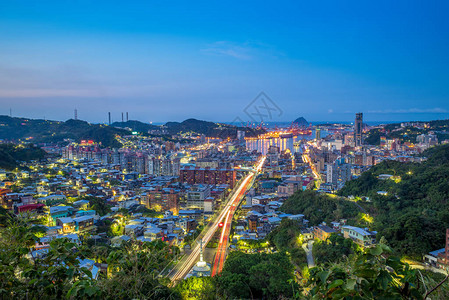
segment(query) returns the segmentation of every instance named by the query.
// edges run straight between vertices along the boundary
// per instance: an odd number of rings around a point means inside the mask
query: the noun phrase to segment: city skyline
[[[119,121],[121,112],[129,112],[130,118],[146,122],[182,121],[188,117],[211,121],[230,122],[241,115],[246,106],[263,90],[282,110],[282,115],[266,121],[290,121],[302,116],[311,121],[352,121],[355,112],[364,111],[366,121],[395,121],[445,119],[449,114],[447,81],[449,62],[447,58],[449,47],[446,36],[449,29],[449,22],[444,14],[448,7],[444,1],[426,2],[418,1],[380,2],[365,4],[355,2],[308,4],[281,2],[274,6],[268,4],[196,3],[173,2],[170,6],[148,2],[136,2],[132,5],[121,6],[99,1],[92,3],[82,1],[73,3],[51,1],[37,4],[2,3],[0,65],[0,114],[8,115],[11,107],[14,116],[66,120],[73,117],[73,109],[78,109],[80,119],[98,123],[107,122],[107,112],[111,111],[116,117],[112,120]]]

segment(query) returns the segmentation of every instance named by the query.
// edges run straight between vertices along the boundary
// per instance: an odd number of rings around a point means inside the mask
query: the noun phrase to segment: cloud
[[[272,57],[276,57],[283,54],[276,50],[271,46],[266,44],[255,42],[236,43],[229,41],[218,41],[208,45],[203,49],[199,50],[203,53],[209,55],[221,56],[230,57],[241,60],[250,60],[258,56],[267,55]]]
[[[449,113],[449,110],[441,108],[429,108],[423,109],[415,108],[412,108],[408,109],[396,109],[376,110],[368,111],[368,113],[387,114],[403,114],[422,113]]]
[[[328,108],[328,113],[333,113],[334,111],[334,110],[330,108],[329,110]]]

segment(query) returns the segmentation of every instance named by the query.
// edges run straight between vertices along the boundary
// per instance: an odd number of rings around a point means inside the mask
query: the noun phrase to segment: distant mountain
[[[265,130],[245,127],[239,127],[227,124],[221,123],[217,123],[194,119],[188,119],[180,123],[178,122],[168,122],[164,125],[170,134],[174,134],[192,132],[200,134],[203,134],[208,137],[229,138],[236,138],[237,134],[237,131],[245,131],[245,136],[256,136],[265,132]]]
[[[144,133],[148,133],[149,130],[159,130],[162,128],[159,126],[154,125],[146,123],[145,123],[135,120],[130,120],[126,122],[115,122],[111,124],[111,126],[121,128],[129,128],[133,130],[134,131],[136,131]]]
[[[232,138],[236,138],[238,129],[246,132],[246,136],[254,136],[266,132],[262,129],[256,129],[244,127],[238,127],[231,125],[204,121],[193,119],[189,119],[182,122],[169,122],[162,126],[158,126],[136,121],[120,122],[116,122],[109,126],[102,124],[92,124],[85,121],[71,119],[64,122],[48,120],[36,119],[18,118],[2,115],[0,118],[0,139],[14,141],[22,140],[36,143],[57,142],[61,142],[65,139],[72,139],[78,142],[87,139],[97,142],[106,147],[120,147],[121,145],[115,138],[116,135],[128,135],[129,131],[121,128],[130,128],[133,130],[146,133],[150,130],[166,129],[169,134],[176,134],[184,132],[192,132],[205,135],[209,137]]]
[[[119,147],[122,145],[115,139],[115,135],[121,135],[128,134],[128,131],[100,124],[91,124],[85,121],[71,119],[64,122],[38,119],[14,118],[4,115],[0,117],[0,139],[13,140],[27,140],[35,143],[56,142],[60,142],[68,138],[72,139],[78,142],[83,139],[90,139],[107,147]]]
[[[298,125],[299,126],[304,127],[308,127],[309,125],[309,124],[304,117],[300,117],[298,118],[294,121],[292,122]]]

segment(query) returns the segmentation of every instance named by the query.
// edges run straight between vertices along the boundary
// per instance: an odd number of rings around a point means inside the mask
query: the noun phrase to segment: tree
[[[390,256],[391,250],[388,246],[380,244],[375,247],[367,250],[362,254],[354,256],[343,263],[335,265],[330,268],[321,267],[317,267],[310,269],[310,276],[303,292],[309,297],[315,299],[321,298],[344,299],[420,299],[424,298],[414,284],[416,277],[415,271],[411,269],[407,264],[401,262],[399,258]],[[306,291],[310,288],[310,292]]]
[[[80,259],[84,258],[87,250],[83,247],[79,247],[67,239],[58,239],[51,241],[50,247],[41,259],[31,256],[30,246],[34,245],[37,238],[35,233],[41,230],[36,226],[30,227],[26,221],[19,218],[11,222],[8,227],[2,230],[0,252],[1,269],[0,276],[0,297],[6,299],[20,299],[24,298],[39,299],[60,299],[66,297],[71,297],[70,291],[75,283],[77,287],[77,295],[88,295],[92,300],[101,294],[99,289],[91,285],[92,275],[89,270],[79,267]],[[30,254],[32,259],[26,258]]]
[[[25,220],[19,217],[11,220],[7,227],[1,229],[0,242],[0,299],[73,299],[77,298],[90,299],[179,299],[180,295],[175,291],[167,287],[163,279],[157,279],[157,275],[180,250],[161,241],[141,243],[126,243],[120,248],[113,249],[105,246],[96,246],[78,245],[65,238],[51,240],[49,249],[41,251],[42,257],[31,255],[31,250],[37,239],[37,235],[42,229],[38,226],[30,226],[29,220]],[[86,258],[97,258],[108,263],[111,272],[108,277],[100,277],[94,280],[90,271],[80,266],[81,260]]]
[[[124,243],[122,247],[116,251],[112,251],[107,259],[109,279],[98,282],[105,294],[110,295],[110,298],[129,299],[179,299],[180,296],[178,292],[167,287],[161,281],[156,278],[158,274],[174,256],[175,248],[159,240],[153,242],[133,243]]]
[[[89,203],[90,209],[94,210],[101,216],[103,216],[110,212],[111,212],[111,208],[104,199],[92,196],[89,196],[84,199],[89,200]]]
[[[351,239],[346,239],[340,235],[333,234],[325,241],[315,241],[313,248],[313,255],[317,263],[333,263],[342,261],[346,257],[355,252],[357,247],[352,241]]]
[[[275,299],[283,297],[292,297],[294,289],[298,288],[294,283],[292,286],[293,274],[293,266],[289,260],[288,256],[284,253],[264,254],[247,254],[240,252],[231,252],[226,261],[222,273],[217,278],[217,289],[219,294],[231,299],[252,298],[262,298]]]
[[[180,293],[183,299],[189,300],[202,299],[207,300],[211,300],[216,299],[216,291],[215,284],[214,280],[210,277],[194,277],[194,276],[180,282],[176,287],[176,291]]]

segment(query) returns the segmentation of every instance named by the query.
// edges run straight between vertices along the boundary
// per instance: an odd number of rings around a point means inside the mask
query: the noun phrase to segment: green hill
[[[178,122],[167,122],[165,125],[169,133],[173,134],[193,132],[194,133],[203,134],[208,137],[229,138],[237,138],[237,130],[245,131],[245,135],[251,137],[256,136],[265,132],[265,130],[261,129],[257,129],[245,127],[239,127],[227,124],[210,122],[194,119],[188,119],[180,123]]]
[[[127,128],[144,133],[148,133],[148,130],[155,130],[162,129],[162,127],[133,120],[126,122],[116,122],[109,126],[102,124],[92,124],[85,121],[71,119],[66,121],[57,121],[37,119],[18,118],[2,115],[0,118],[0,139],[11,141],[26,141],[36,143],[57,142],[61,142],[67,139],[72,139],[78,142],[85,139],[89,139],[99,143],[103,146],[108,147],[120,147],[121,145],[115,138],[116,135],[128,135],[129,131],[121,128]],[[187,133],[188,132],[203,134],[209,137],[232,138],[236,138],[238,130],[246,131],[246,136],[254,136],[266,132],[262,129],[256,129],[204,121],[193,119],[189,119],[182,122],[169,122],[164,125],[169,134]]]
[[[133,130],[133,131],[137,131],[143,133],[148,133],[149,130],[161,130],[161,127],[159,126],[141,122],[136,120],[130,120],[126,122],[115,122],[110,125],[114,127],[125,128],[129,128]]]
[[[44,158],[46,152],[41,149],[30,145],[21,146],[23,145],[5,144],[0,144],[0,168],[8,170],[12,170],[19,166],[18,162],[23,161],[27,162],[31,160],[35,160]]]
[[[68,138],[77,141],[84,139],[90,139],[101,144],[106,147],[119,147],[120,143],[115,140],[115,135],[129,134],[128,131],[100,124],[91,124],[85,121],[71,119],[64,122],[38,119],[14,118],[4,115],[0,117],[0,139],[11,140],[27,140],[34,143],[55,142],[60,142]]]
[[[343,196],[370,196],[372,203],[371,211],[374,218],[373,229],[379,232],[378,237],[384,236],[394,249],[404,254],[419,258],[424,254],[444,247],[446,228],[449,228],[449,212],[448,208],[449,202],[449,145],[433,147],[422,154],[429,159],[422,163],[403,163],[395,161],[385,161],[375,166],[355,180],[347,182],[342,190],[338,193]],[[377,177],[381,174],[389,174],[395,176],[394,180],[382,180]],[[388,192],[387,196],[377,194],[378,190]]]

